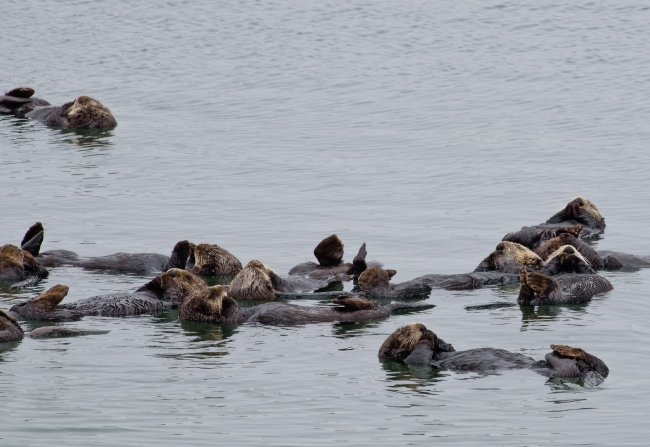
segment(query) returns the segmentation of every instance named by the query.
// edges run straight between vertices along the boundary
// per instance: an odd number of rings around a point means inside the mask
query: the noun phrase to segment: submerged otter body
[[[589,301],[596,295],[612,290],[613,286],[607,279],[595,274],[564,274],[552,277],[522,269],[520,275],[521,284],[518,303],[524,305],[538,305],[579,303]]]
[[[80,96],[73,101],[66,103],[61,106],[53,106],[48,102],[38,98],[33,98],[34,90],[30,88],[17,88],[5,93],[5,95],[0,97],[0,112],[12,114],[18,117],[26,118],[38,121],[47,125],[70,129],[112,128],[116,126],[117,122],[108,108],[96,100],[87,96]]]
[[[63,337],[85,335],[104,334],[108,331],[97,331],[93,330],[54,326],[47,326],[35,329],[27,334],[30,338],[42,338]],[[16,320],[16,319],[4,311],[0,310],[0,342],[16,341],[20,340],[24,337],[25,333]]]
[[[428,365],[438,369],[461,371],[490,372],[507,369],[530,369],[551,377],[566,378],[581,378],[586,385],[596,386],[603,382],[609,371],[604,362],[580,349],[562,345],[551,345],[552,352],[545,356],[545,360],[537,361],[524,355],[494,348],[481,348],[464,351],[457,351],[450,345],[439,339],[437,335],[418,322],[398,329],[387,338],[380,348],[378,354],[379,358],[393,360],[413,365]]]
[[[328,322],[358,322],[383,318],[398,310],[420,310],[432,308],[434,305],[420,304],[392,303],[386,306],[360,298],[342,296],[331,301],[344,307],[338,308],[308,307],[278,302],[271,302],[248,308],[240,308],[234,299],[226,295],[225,290],[222,286],[214,286],[188,297],[181,307],[181,319],[191,321],[200,321],[214,323],[230,323],[237,324],[254,322],[273,325],[317,323]]]

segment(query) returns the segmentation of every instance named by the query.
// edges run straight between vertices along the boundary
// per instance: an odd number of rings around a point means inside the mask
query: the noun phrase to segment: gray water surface
[[[507,232],[546,220],[575,195],[585,195],[599,207],[609,226],[596,247],[649,255],[650,243],[645,233],[650,220],[649,175],[650,8],[637,2],[312,2],[306,1],[168,2],[4,0],[0,30],[1,89],[29,85],[52,104],[61,104],[85,93],[110,107],[120,125],[109,132],[70,132],[0,116],[0,243],[19,243],[27,227],[40,220],[47,230],[43,249],[69,249],[88,257],[121,251],[169,253],[178,239],[220,244],[244,262],[258,258],[283,275],[296,263],[311,260],[314,245],[334,232],[344,240],[349,260],[364,241],[371,257],[398,271],[397,282],[428,273],[471,272]],[[322,324],[297,327],[223,326],[179,322],[177,313],[121,319],[89,318],[65,325],[107,330],[107,335],[53,340],[28,340],[0,347],[0,445],[139,446],[181,445],[431,445],[436,440],[443,445],[646,445],[650,412],[650,330],[646,316],[650,271],[605,274],[615,289],[584,306],[466,311],[465,306],[516,300],[517,288],[456,292],[434,290],[429,301],[438,307],[416,315],[401,315],[368,324]],[[527,370],[487,376],[417,369],[377,360],[377,349],[393,329],[418,320],[459,349],[494,346],[542,358],[553,342],[581,347],[606,361],[612,373],[598,389],[550,380]],[[0,308],[6,309],[59,283],[71,287],[66,302],[101,293],[135,290],[150,277],[93,273],[72,268],[58,268],[39,286],[21,292],[0,288]]]

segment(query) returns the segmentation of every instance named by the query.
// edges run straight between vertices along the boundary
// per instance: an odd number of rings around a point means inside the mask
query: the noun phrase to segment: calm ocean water
[[[68,132],[0,116],[0,243],[19,243],[28,226],[40,220],[47,230],[43,250],[64,248],[89,256],[125,251],[169,253],[178,239],[220,244],[245,262],[258,258],[283,275],[298,262],[311,260],[313,247],[324,237],[336,232],[347,246],[349,259],[365,241],[370,256],[397,270],[401,282],[423,274],[470,272],[507,232],[544,221],[577,194],[591,199],[607,219],[607,231],[596,247],[648,255],[650,103],[649,8],[634,2],[311,2],[305,1],[167,2],[3,0],[0,33],[1,89],[27,85],[55,105],[86,93],[111,108],[120,125],[100,134]],[[177,313],[121,319],[87,318],[70,326],[110,330],[105,336],[25,341],[0,347],[0,444],[89,446],[232,445],[431,445],[435,438],[444,445],[646,445],[650,412],[650,329],[646,320],[650,271],[605,274],[616,289],[586,305],[534,309],[533,313],[517,308],[469,312],[464,306],[516,299],[516,288],[457,293],[434,290],[429,301],[438,307],[417,315],[402,315],[367,324],[270,327],[247,325],[236,327],[180,323]],[[493,345],[542,358],[551,342],[579,346],[604,360],[612,371],[602,387],[587,389],[524,371],[485,376],[415,369],[377,361],[377,349],[394,328],[418,320],[459,349]],[[58,283],[71,286],[67,301],[140,287],[147,277],[95,273],[59,267],[37,288],[15,292],[0,288],[0,308],[5,309]]]

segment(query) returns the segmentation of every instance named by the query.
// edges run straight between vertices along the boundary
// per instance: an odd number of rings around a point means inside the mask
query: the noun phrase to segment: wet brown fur
[[[272,271],[259,260],[252,260],[238,273],[231,283],[228,289],[228,294],[231,298],[247,300],[271,300],[275,299],[275,290],[273,284]]]
[[[27,87],[18,87],[6,92],[5,93],[6,96],[11,96],[19,98],[28,98],[32,97],[35,92],[35,90],[31,88]]]
[[[173,268],[153,279],[150,284],[154,287],[164,292],[165,298],[171,300],[174,304],[179,305],[190,295],[202,290],[207,289],[207,285],[203,279],[191,272],[183,269]]]
[[[117,122],[108,108],[95,99],[82,95],[73,102],[65,104],[62,108],[66,117],[63,127],[68,128],[104,128],[117,126]]]
[[[195,274],[205,276],[237,275],[243,268],[241,263],[236,257],[226,250],[217,245],[205,244],[199,244],[194,248],[195,264],[192,270]]]
[[[0,341],[4,341],[17,340],[22,338],[23,330],[18,323],[15,318],[8,314],[4,311],[0,309],[0,333],[5,332],[12,335],[3,337],[5,338],[0,340]]]
[[[496,246],[496,251],[511,257],[521,264],[524,265],[536,268],[543,266],[543,261],[535,252],[520,244],[506,241],[502,241]]]
[[[372,267],[367,269],[358,277],[358,285],[360,290],[368,292],[374,290],[390,290],[389,280],[391,276],[388,271],[377,267]]]
[[[31,304],[40,308],[44,310],[48,310],[53,309],[65,298],[69,291],[69,287],[64,285],[56,285],[48,290],[42,294],[31,300]]]
[[[314,254],[321,266],[326,267],[332,267],[340,265],[342,262],[344,251],[344,245],[338,236],[334,234],[324,239],[318,244],[314,250]]]
[[[346,309],[354,311],[357,310],[369,310],[380,306],[378,303],[374,302],[361,298],[344,295],[342,295],[331,300],[332,303],[344,306]]]
[[[180,316],[182,320],[209,322],[218,322],[223,315],[223,311],[232,306],[237,306],[235,301],[231,298],[227,296],[223,286],[217,285],[208,288],[190,296],[182,303]]]
[[[387,338],[381,346],[378,353],[378,357],[400,361],[404,361],[413,351],[419,342],[425,342],[430,344],[434,353],[439,343],[436,334],[428,330],[422,323],[411,323],[396,330]]]

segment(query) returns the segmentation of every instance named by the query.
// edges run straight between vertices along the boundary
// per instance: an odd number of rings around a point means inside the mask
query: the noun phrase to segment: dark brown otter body
[[[194,294],[185,301],[181,307],[181,320],[198,321],[217,323],[232,323],[237,324],[254,322],[275,325],[332,322],[357,322],[385,318],[392,312],[400,310],[420,310],[432,308],[434,305],[420,304],[392,303],[386,306],[360,298],[344,296],[334,299],[333,303],[345,306],[341,308],[308,307],[278,302],[265,303],[251,308],[240,308],[234,299],[226,295],[225,290],[222,286],[214,286],[206,290]]]
[[[184,268],[191,251],[191,244],[187,241],[180,241],[174,247],[170,257],[164,255],[152,253],[120,253],[104,256],[82,259],[75,253],[67,250],[58,250],[39,252],[44,239],[44,229],[41,223],[37,222],[28,229],[21,244],[22,249],[28,251],[40,262],[47,266],[56,267],[64,265],[70,265],[92,270],[105,270],[126,273],[146,273],[166,271],[171,268]]]
[[[32,119],[48,125],[71,129],[110,128],[116,126],[117,122],[110,111],[98,101],[87,96],[80,96],[75,100],[60,106],[52,106],[46,101],[32,97],[34,90],[30,88],[18,88],[7,92],[4,96],[0,96],[0,112],[12,114],[16,116]]]
[[[521,286],[518,301],[522,305],[562,304],[577,303],[589,301],[596,295],[612,290],[613,286],[607,279],[595,274],[565,274],[552,277],[522,269],[520,273]]]
[[[524,355],[500,349],[488,348],[473,349],[465,351],[455,351],[453,347],[439,339],[437,335],[419,323],[413,323],[397,330],[387,338],[380,348],[378,355],[381,359],[388,359],[415,365],[430,365],[434,368],[461,371],[492,372],[507,369],[530,369],[551,377],[566,378],[581,378],[585,385],[596,386],[603,382],[609,371],[604,362],[580,349],[561,345],[551,345],[552,352],[545,356],[545,360],[537,361]]]

